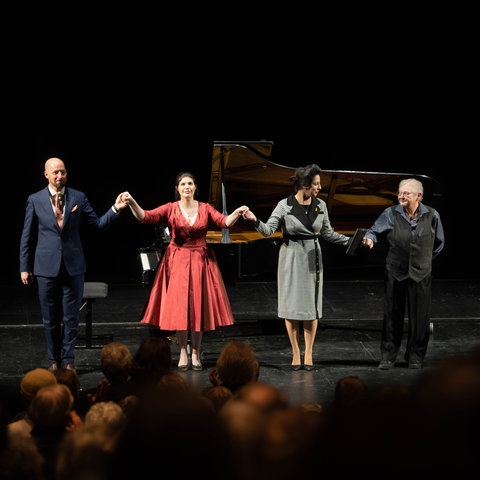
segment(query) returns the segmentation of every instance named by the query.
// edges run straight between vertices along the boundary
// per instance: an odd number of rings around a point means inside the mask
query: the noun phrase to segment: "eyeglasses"
[[[397,195],[400,196],[408,196],[406,197],[413,195],[417,195],[417,193],[404,191],[401,191],[397,192]]]

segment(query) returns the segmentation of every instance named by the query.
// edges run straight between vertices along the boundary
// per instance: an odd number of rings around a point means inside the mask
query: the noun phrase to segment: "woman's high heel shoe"
[[[299,371],[302,367],[301,362],[302,358],[300,356],[300,362],[298,364],[294,363],[291,364],[291,367],[293,371]],[[293,359],[292,360],[293,362]]]
[[[189,370],[190,366],[190,360],[191,359],[187,358],[187,363],[185,364],[178,364],[177,366],[177,370],[181,372],[185,372]]]
[[[197,357],[197,359],[196,363],[194,363],[193,358],[193,356],[191,360],[192,364],[192,370],[197,371],[201,371],[203,370],[203,366],[199,357]]]

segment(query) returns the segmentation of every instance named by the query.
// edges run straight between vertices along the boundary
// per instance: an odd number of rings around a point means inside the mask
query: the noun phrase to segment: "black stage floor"
[[[182,373],[191,384],[200,388],[209,384],[208,371],[212,368],[223,345],[230,340],[248,341],[253,347],[261,366],[260,381],[269,382],[283,388],[293,404],[314,401],[329,405],[336,382],[345,375],[358,375],[372,388],[390,385],[410,385],[422,375],[422,370],[407,370],[402,351],[395,369],[387,371],[378,370],[383,294],[382,279],[364,280],[346,280],[330,279],[326,275],[324,290],[324,317],[321,321],[314,349],[314,371],[292,371],[290,347],[283,320],[276,318],[276,285],[274,281],[246,281],[227,286],[236,321],[236,325],[204,334],[202,359],[205,369],[201,372],[190,371]],[[19,286],[2,287],[0,322],[0,392],[4,401],[14,409],[17,399],[19,382],[25,371],[38,366],[46,366],[44,336],[35,288]],[[423,372],[444,357],[466,353],[476,346],[480,339],[480,282],[475,279],[434,279],[432,314],[432,336]],[[112,335],[114,340],[125,342],[134,351],[142,339],[152,333],[147,326],[139,323],[138,319],[148,295],[148,290],[140,284],[109,284],[108,298],[96,300],[93,305],[93,335]],[[76,355],[76,363],[83,389],[94,388],[102,376],[99,366],[99,349],[103,342],[94,343],[94,348],[86,349],[80,340]],[[178,349],[173,338],[172,347],[175,366],[178,358]],[[82,313],[81,335],[85,329],[84,317]]]

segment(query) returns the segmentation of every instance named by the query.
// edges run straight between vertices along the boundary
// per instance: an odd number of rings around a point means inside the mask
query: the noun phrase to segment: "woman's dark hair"
[[[299,167],[295,170],[295,174],[289,179],[293,182],[295,193],[299,190],[304,187],[309,187],[312,183],[315,176],[321,174],[321,168],[316,164],[311,164],[304,167]]]
[[[195,186],[196,187],[194,195],[194,198],[196,198],[199,192],[197,181],[195,177],[192,173],[185,171],[179,173],[176,178],[175,185],[175,190],[174,194],[175,196],[175,200],[179,200],[180,199],[180,195],[177,189],[178,186],[181,180],[185,177],[189,177],[192,179]]]

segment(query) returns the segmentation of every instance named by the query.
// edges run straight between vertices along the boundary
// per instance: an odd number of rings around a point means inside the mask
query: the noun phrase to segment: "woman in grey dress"
[[[299,370],[302,366],[299,341],[301,328],[303,326],[304,346],[304,368],[309,371],[313,369],[313,349],[319,318],[322,318],[323,272],[322,252],[319,238],[344,246],[348,245],[351,238],[335,232],[330,222],[326,203],[317,196],[321,189],[320,166],[313,164],[297,168],[292,178],[295,193],[279,201],[266,223],[260,221],[251,210],[244,213],[244,218],[253,221],[257,231],[267,238],[280,229],[283,235],[283,241],[279,253],[277,276],[278,300],[278,317],[284,318],[292,350],[292,370]]]

